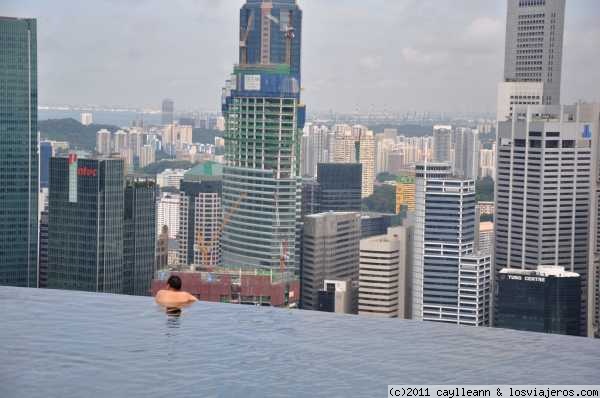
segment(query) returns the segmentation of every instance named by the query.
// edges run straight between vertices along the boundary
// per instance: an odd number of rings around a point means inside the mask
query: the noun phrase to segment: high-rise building
[[[396,213],[399,214],[403,206],[406,206],[407,210],[411,212],[415,212],[415,179],[414,174],[405,174],[398,177],[396,181]]]
[[[302,25],[302,12],[295,0],[247,0],[240,12],[240,32],[239,65],[288,65],[292,77],[300,84],[301,80],[301,47]]]
[[[186,173],[181,183],[180,194],[180,215],[178,239],[179,253],[179,266],[184,267],[192,266],[198,269],[212,269],[220,264],[221,255],[220,232],[222,221],[221,196],[222,190],[222,165],[212,162],[207,162],[196,166]]]
[[[180,225],[180,202],[179,193],[163,192],[160,197],[157,203],[157,235],[160,234],[165,225],[168,229],[169,239],[177,239]]]
[[[305,107],[300,101],[300,53],[302,13],[295,0],[281,0],[274,2],[262,0],[248,0],[240,12],[240,61],[224,88],[222,112],[226,120],[225,139],[225,152],[226,166],[223,172],[223,212],[231,216],[223,227],[222,241],[222,262],[224,266],[279,269],[284,257],[286,269],[297,270],[298,264],[301,206],[300,140],[305,121]]]
[[[169,124],[164,127],[162,135],[162,143],[166,152],[172,155],[176,154],[176,152],[192,144],[193,140],[193,127],[187,125]]]
[[[531,270],[508,268],[502,269],[499,273],[495,291],[494,310],[494,327],[538,332],[575,335],[580,335],[581,280],[577,273],[565,271],[564,267],[558,266],[542,266]]]
[[[334,135],[334,144],[333,163],[355,163],[359,161],[360,157],[357,145],[356,138],[353,134],[353,130],[351,126],[346,124],[338,124],[333,127]]]
[[[66,157],[56,157],[51,159],[50,168],[49,215],[48,230],[48,288],[116,293],[123,293],[123,270],[124,179],[123,160],[110,158],[86,159],[78,159],[74,153]]]
[[[137,128],[133,128],[129,130],[128,139],[128,149],[130,150],[133,157],[133,168],[136,169],[139,167],[141,152],[144,140],[143,131]]]
[[[452,146],[453,141],[452,130],[452,126],[442,125],[434,125],[433,128],[433,141],[432,160],[435,162],[442,162],[452,164],[453,159]]]
[[[375,178],[375,142],[373,132],[361,126],[359,127],[356,126],[352,128],[358,130],[359,156],[359,161],[362,166],[362,198],[367,197],[373,194]]]
[[[360,239],[360,214],[351,212],[328,212],[305,216],[304,221],[302,262],[301,273],[301,303],[303,309],[318,310],[318,293],[326,279],[358,282]]]
[[[455,130],[454,153],[454,172],[457,176],[476,180],[479,175],[479,171],[480,163],[479,159],[480,151],[479,131],[466,128],[458,128]]]
[[[411,234],[410,227],[399,226],[388,229],[387,234],[360,240],[359,296],[358,301],[358,311],[359,315],[408,318],[410,300],[408,284],[410,273],[410,238]]]
[[[85,126],[88,126],[92,124],[93,122],[93,117],[92,113],[88,112],[84,112],[80,114],[81,120],[81,124]]]
[[[507,0],[507,17],[505,51],[504,81],[500,83],[498,88],[497,121],[503,121],[512,117],[515,105],[538,105],[542,104],[555,105],[560,104],[560,94],[565,7],[565,0]]]
[[[582,290],[582,334],[593,334],[593,266],[598,250],[595,246],[597,218],[598,150],[600,105],[579,104],[571,106],[543,106],[515,107],[519,114],[511,120],[498,123],[498,161],[496,181],[495,236],[495,272],[505,268],[532,270],[540,266],[562,265],[568,271],[581,275]]]
[[[495,149],[496,143],[494,143],[492,149],[480,149],[479,159],[480,161],[480,167],[479,176],[482,178],[486,177],[490,177],[495,178],[495,174],[496,164],[495,154],[496,150]]]
[[[307,123],[304,129],[303,142],[306,141],[302,153],[302,176],[315,177],[317,173],[317,165],[320,163],[325,163],[329,161],[329,155],[327,143],[327,140],[329,136],[329,129],[327,126],[323,125]]]
[[[362,164],[357,164],[328,163],[318,165],[317,180],[320,191],[320,212],[333,211],[343,211],[360,212],[362,207],[361,201],[362,185]]]
[[[389,227],[399,225],[401,219],[395,214],[389,213],[361,212],[361,239],[363,239],[374,236],[386,234]]]
[[[157,174],[157,184],[161,189],[168,188],[172,188],[178,190],[180,187],[181,180],[183,179],[186,170],[182,169],[166,169],[162,172]]]
[[[50,159],[54,154],[54,150],[51,141],[41,141],[39,144],[39,180],[40,188],[48,188],[49,174],[49,169]]]
[[[38,103],[37,80],[37,47],[36,20],[5,17],[0,17],[0,218],[0,285],[10,285],[26,287],[37,287],[38,215],[38,144],[37,111]]]
[[[144,145],[141,149],[139,161],[139,167],[141,168],[146,167],[146,166],[155,162],[155,152],[154,148],[150,145]]]
[[[480,222],[479,227],[477,231],[478,235],[476,238],[476,250],[490,255],[493,253],[494,245],[494,223],[489,221],[484,222]]]
[[[382,134],[376,134],[376,153],[375,168],[376,174],[383,172],[389,171],[390,164],[389,157],[392,152],[396,149],[396,133],[390,134],[380,133]]]
[[[40,213],[39,226],[39,243],[38,262],[39,260],[38,269],[38,288],[47,288],[48,272],[48,210],[46,209]]]
[[[145,296],[150,295],[151,282],[156,270],[155,260],[156,246],[156,197],[158,190],[154,179],[140,176],[129,176],[126,182],[124,194],[123,249],[123,294]],[[114,242],[106,242],[112,244]]]
[[[446,164],[427,163],[416,166],[416,201],[414,246],[412,284],[412,317],[416,319],[468,325],[483,326],[489,323],[489,298],[491,275],[491,259],[489,255],[475,253],[475,224],[476,220],[475,184],[474,180],[451,178],[450,173],[450,166]]]
[[[109,156],[112,152],[111,131],[104,129],[102,129],[97,132],[96,137],[96,152],[100,155]]]
[[[174,101],[170,99],[163,99],[162,103],[161,124],[164,126],[173,124],[174,118]]]
[[[129,146],[129,142],[128,133],[122,130],[119,130],[115,132],[113,139],[113,146],[114,152],[119,153],[124,149],[128,148]]]
[[[156,267],[157,271],[166,270],[169,264],[168,260],[169,238],[169,233],[168,228],[165,224],[161,230],[160,234],[157,236],[156,249]]]
[[[320,212],[320,188],[319,184],[316,179],[310,178],[303,178],[302,185],[302,209],[301,213],[302,219],[307,215],[311,214],[315,214]]]

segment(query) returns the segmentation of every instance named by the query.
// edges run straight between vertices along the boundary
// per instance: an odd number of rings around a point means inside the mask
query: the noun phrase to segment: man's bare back
[[[177,276],[171,276],[167,282],[167,289],[163,289],[157,292],[155,299],[158,304],[168,308],[173,307],[180,307],[188,305],[196,301],[198,301],[196,297],[187,292],[181,290],[181,279]]]

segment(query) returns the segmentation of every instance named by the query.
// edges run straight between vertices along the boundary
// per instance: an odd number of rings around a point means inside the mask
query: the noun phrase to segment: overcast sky
[[[303,33],[303,98],[309,110],[350,112],[375,110],[460,111],[495,112],[496,88],[502,77],[504,52],[505,0],[298,0],[304,12]],[[221,87],[237,57],[239,8],[244,0],[0,0],[0,15],[38,18],[39,103],[44,105],[89,104],[158,108],[162,97],[173,97],[177,109],[218,110]],[[600,0],[567,0],[562,90],[563,104],[579,100],[600,101]]]

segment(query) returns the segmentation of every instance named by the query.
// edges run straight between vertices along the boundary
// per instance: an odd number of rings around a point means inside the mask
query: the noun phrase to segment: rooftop
[[[539,265],[536,270],[532,270],[516,268],[504,268],[499,272],[502,274],[511,274],[525,276],[558,277],[579,277],[580,275],[574,272],[566,271],[564,266],[557,266]]]
[[[0,287],[0,311],[3,315],[0,333],[0,397],[56,397],[64,398],[87,396],[133,397],[278,396],[385,396],[387,384],[596,384],[600,367],[600,343],[593,339],[482,328],[466,327],[392,319],[377,319],[319,312],[200,302],[185,310],[181,317],[167,317],[150,298],[53,290]]]

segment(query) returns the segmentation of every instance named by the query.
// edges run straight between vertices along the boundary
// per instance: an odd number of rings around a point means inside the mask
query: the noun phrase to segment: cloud
[[[362,68],[373,71],[378,70],[382,67],[382,65],[383,57],[378,55],[368,55],[359,59],[359,63]]]
[[[494,112],[497,82],[501,79],[504,60],[505,0],[488,1],[474,0],[297,0],[303,10],[302,52],[303,100],[312,109],[347,111],[374,106],[401,111],[410,110],[453,111],[467,109]],[[245,0],[99,0],[94,2],[71,0],[0,0],[3,15],[38,17],[38,63],[40,104],[120,104],[135,107],[158,107],[163,97],[175,98],[177,109],[215,110],[219,108],[220,89],[237,58],[239,8]],[[600,69],[592,67],[600,63],[598,21],[600,17],[600,0],[579,0],[567,3],[563,65],[563,101],[597,99],[600,92]]]
[[[445,55],[441,52],[436,53],[432,52],[427,53],[421,50],[410,47],[406,47],[401,50],[402,56],[405,62],[410,64],[423,65],[429,65],[440,62],[444,59]]]

